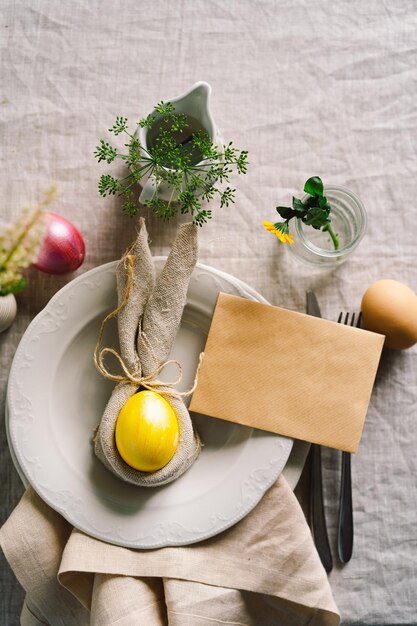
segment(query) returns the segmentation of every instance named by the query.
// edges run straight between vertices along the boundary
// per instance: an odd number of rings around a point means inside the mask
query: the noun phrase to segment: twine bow
[[[100,349],[105,326],[109,320],[117,316],[126,305],[130,296],[133,280],[133,268],[135,256],[127,253],[124,258],[125,267],[127,270],[127,282],[125,292],[119,305],[105,317],[101,324],[93,356],[95,367],[103,377],[118,383],[132,384],[137,386],[143,387],[149,390],[154,390],[161,394],[169,395],[178,398],[186,397],[192,394],[197,386],[199,369],[203,359],[204,353],[200,354],[194,382],[190,390],[181,392],[172,388],[180,382],[183,376],[183,369],[181,363],[175,359],[171,359],[164,362],[148,375],[143,376],[138,372],[130,372],[122,357],[115,349],[107,347]],[[178,369],[178,376],[176,380],[167,382],[159,380],[157,377],[165,367],[170,364],[174,364]],[[117,374],[113,374],[105,367],[104,360],[106,354],[112,354],[118,361],[125,375]],[[157,358],[145,334],[143,332],[140,337],[145,341],[155,360],[157,363]]]

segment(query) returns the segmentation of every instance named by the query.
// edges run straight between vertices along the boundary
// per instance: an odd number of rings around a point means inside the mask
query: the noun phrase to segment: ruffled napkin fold
[[[212,538],[194,545],[142,551],[124,548],[101,542],[75,529],[40,499],[32,488],[28,488],[21,501],[0,531],[0,544],[15,574],[27,595],[21,618],[23,626],[48,625],[91,626],[203,626],[218,624],[252,626],[338,626],[340,620],[326,575],[315,548],[301,508],[284,477],[280,477],[264,496],[252,512],[230,529]]]

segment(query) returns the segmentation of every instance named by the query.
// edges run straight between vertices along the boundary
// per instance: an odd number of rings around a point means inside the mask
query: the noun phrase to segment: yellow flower
[[[263,224],[266,230],[270,232],[276,236],[281,242],[286,243],[292,244],[294,243],[293,239],[294,235],[288,232],[284,232],[280,229],[276,227],[273,223],[264,221]]]

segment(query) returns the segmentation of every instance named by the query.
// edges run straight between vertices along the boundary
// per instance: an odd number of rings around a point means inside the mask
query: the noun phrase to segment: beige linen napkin
[[[0,542],[6,557],[27,594],[20,622],[25,626],[44,624],[52,626],[104,626],[116,624],[120,626],[212,626],[216,624],[242,626],[337,626],[340,621],[327,578],[315,548],[301,508],[283,476],[264,495],[254,510],[236,525],[213,538],[194,545],[153,550],[136,550],[119,547],[96,540],[75,529],[40,499],[31,487],[27,490],[21,501],[0,531]]]

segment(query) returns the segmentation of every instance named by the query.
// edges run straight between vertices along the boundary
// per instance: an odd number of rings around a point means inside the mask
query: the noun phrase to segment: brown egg
[[[390,348],[398,350],[409,348],[417,342],[417,296],[409,287],[395,280],[386,279],[377,281],[368,287],[362,299],[361,309],[364,327],[368,330],[383,334],[386,338],[384,346]]]

